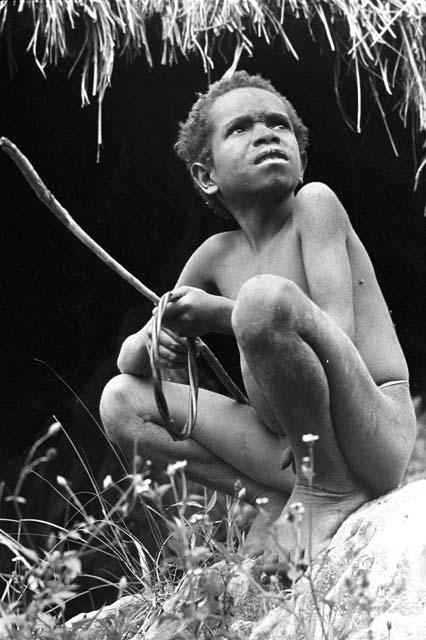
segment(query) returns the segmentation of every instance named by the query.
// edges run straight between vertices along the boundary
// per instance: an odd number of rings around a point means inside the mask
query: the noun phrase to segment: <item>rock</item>
[[[144,625],[148,628],[154,624],[156,618],[152,614],[150,605],[153,598],[152,593],[142,593],[136,595],[124,596],[112,604],[105,606],[98,610],[87,613],[80,613],[66,622],[65,627],[72,635],[75,640],[107,640],[124,636],[129,637],[129,630],[133,629],[133,634]],[[120,633],[120,629],[126,629],[126,634]]]
[[[292,593],[281,592],[273,584],[268,592],[259,584],[260,562],[246,561],[241,565],[223,562],[198,572],[195,583],[193,576],[187,578],[176,595],[164,604],[154,617],[150,628],[136,634],[132,640],[170,640],[174,638],[202,638],[193,623],[185,625],[185,621],[205,618],[214,632],[208,637],[223,638],[221,632],[227,629],[228,637],[255,640],[394,640],[426,640],[426,480],[419,480],[362,506],[345,521],[311,571],[297,582]]]
[[[364,505],[347,519],[339,529],[312,575],[317,600],[324,609],[323,619],[326,629],[333,628],[334,636],[330,631],[327,637],[354,640],[424,640],[426,636],[426,515],[424,507],[426,503],[426,480],[420,480]],[[315,640],[323,638],[320,621],[308,582],[305,578],[297,587],[299,594],[296,607],[297,618],[279,607],[274,609],[255,625],[250,636],[250,640],[295,640],[301,638]],[[302,626],[308,631],[303,635]]]
[[[413,399],[413,404],[417,418],[417,434],[414,449],[411,457],[408,466],[404,480],[404,484],[426,478],[426,399],[419,396]]]

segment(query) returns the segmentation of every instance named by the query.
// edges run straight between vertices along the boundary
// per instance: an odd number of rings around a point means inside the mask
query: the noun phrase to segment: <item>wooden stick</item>
[[[0,146],[7,155],[9,155],[16,164],[38,197],[71,233],[75,236],[103,261],[107,265],[138,291],[154,303],[157,304],[159,298],[156,294],[143,284],[113,258],[97,243],[76,223],[68,212],[56,199],[46,186],[32,165],[26,157],[9,139],[2,137],[0,140]]]
[[[134,276],[111,256],[78,225],[67,211],[53,195],[44,183],[30,162],[14,143],[5,137],[0,137],[0,148],[14,161],[37,196],[71,233],[75,236],[108,266],[139,292],[155,304],[159,302],[159,297]],[[198,350],[234,399],[241,403],[248,403],[247,398],[229,376],[221,364],[208,347],[201,339],[197,337]]]

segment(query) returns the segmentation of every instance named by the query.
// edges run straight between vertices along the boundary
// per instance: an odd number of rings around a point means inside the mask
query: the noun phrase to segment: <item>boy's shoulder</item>
[[[324,183],[320,182],[313,182],[305,185],[298,191],[295,201],[295,220],[300,232],[315,233],[320,230],[327,231],[336,230],[348,231],[350,227],[349,219],[343,206],[334,191]]]
[[[237,247],[241,243],[242,233],[240,229],[231,231],[221,232],[213,235],[207,238],[199,247],[198,251],[202,251],[205,255],[210,255],[215,258],[222,256]]]
[[[209,237],[193,252],[182,273],[185,284],[189,283],[202,288],[206,288],[215,283],[217,271],[224,262],[226,257],[236,249],[240,241],[241,231],[229,231],[216,234]]]

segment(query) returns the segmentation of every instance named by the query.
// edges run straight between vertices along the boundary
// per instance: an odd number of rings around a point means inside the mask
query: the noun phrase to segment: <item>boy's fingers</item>
[[[169,303],[171,302],[175,302],[181,298],[186,294],[187,290],[183,287],[179,287],[171,292],[171,294],[169,298]]]
[[[162,327],[160,332],[159,339],[159,343],[163,344],[173,351],[181,353],[187,354],[188,349],[187,342],[186,338],[179,336],[169,329],[165,327]],[[149,327],[148,333],[149,343],[153,342],[152,341],[152,327]],[[148,346],[150,349],[150,344]]]
[[[173,337],[163,328],[160,333],[159,340],[160,345],[163,346],[174,353],[183,354],[186,358],[187,350],[186,342],[179,342]]]
[[[163,326],[162,331],[170,337],[175,345],[177,350],[187,352],[187,341],[185,337],[179,336],[171,330]]]
[[[162,317],[163,321],[169,321],[173,319],[179,313],[179,309],[174,306],[175,300],[169,300],[166,306],[163,310],[163,314]],[[158,312],[158,307],[154,307],[152,311],[152,317],[155,318]]]
[[[186,366],[187,362],[186,354],[180,354],[176,352],[160,346],[159,353],[159,359],[160,365],[163,364],[170,368],[176,368]]]
[[[170,357],[177,357],[181,359],[186,361],[188,352],[188,349],[176,344],[168,338],[165,338],[164,335],[160,335],[160,339],[158,345],[158,349],[159,353],[170,353]],[[152,336],[149,336],[147,343],[147,347],[150,351],[152,344]]]
[[[160,344],[158,352],[158,362],[160,366],[165,366],[168,368],[179,368],[186,367],[187,363],[187,354],[174,351],[167,348]],[[148,341],[147,346],[148,351],[152,350],[151,349],[152,341]]]

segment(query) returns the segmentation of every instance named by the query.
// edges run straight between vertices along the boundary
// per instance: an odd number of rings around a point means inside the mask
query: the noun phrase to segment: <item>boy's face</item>
[[[232,90],[215,100],[209,112],[211,158],[212,164],[204,175],[206,188],[211,190],[209,195],[219,194],[228,206],[236,205],[249,198],[261,195],[276,198],[283,197],[294,190],[302,177],[305,163],[305,155],[301,155],[287,108],[279,97],[266,90],[252,87],[245,87]]]

